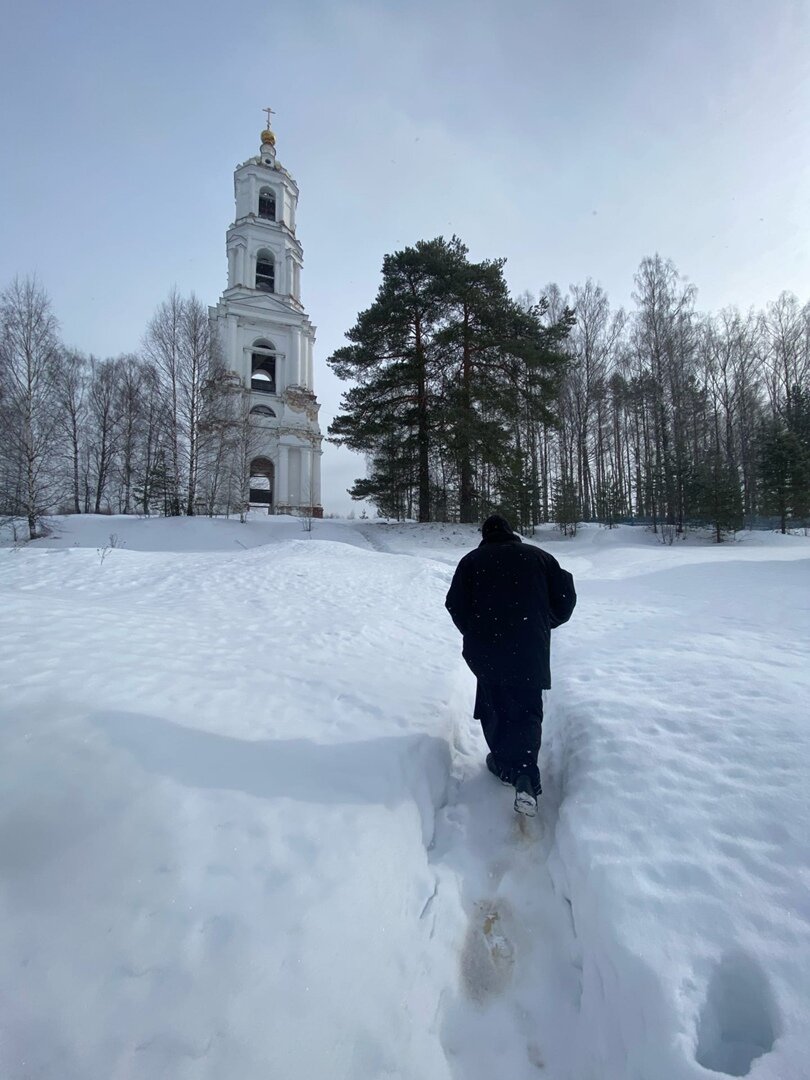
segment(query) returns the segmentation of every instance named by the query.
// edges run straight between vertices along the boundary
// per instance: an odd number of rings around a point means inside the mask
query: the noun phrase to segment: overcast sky
[[[810,4],[804,0],[581,0],[413,0],[393,2],[310,0],[240,0],[239,5],[185,0],[3,0],[0,48],[0,288],[17,273],[37,273],[51,295],[66,343],[103,357],[137,349],[150,314],[174,284],[214,304],[226,283],[225,232],[233,217],[232,169],[257,151],[265,104],[275,108],[278,157],[300,183],[298,233],[305,250],[302,298],[317,329],[316,384],[324,430],[337,409],[341,388],[323,363],[376,291],[383,254],[421,239],[458,233],[476,258],[507,257],[507,278],[515,292],[596,278],[616,303],[629,304],[634,272],[643,256],[660,251],[697,285],[699,307],[763,305],[786,288],[810,300]],[[347,484],[362,471],[362,461],[327,445],[324,457],[325,509],[348,510]]]

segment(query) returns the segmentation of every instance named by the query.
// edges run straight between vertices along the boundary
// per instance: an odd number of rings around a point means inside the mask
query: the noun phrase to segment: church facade
[[[296,213],[299,190],[293,177],[276,159],[275,136],[269,128],[262,132],[259,154],[235,168],[235,219],[227,231],[226,245],[228,264],[227,288],[210,314],[226,371],[250,392],[250,412],[256,450],[251,463],[250,506],[266,508],[268,512],[321,516],[321,435],[318,419],[319,406],[314,391],[314,329],[300,300],[303,250],[296,236]]]

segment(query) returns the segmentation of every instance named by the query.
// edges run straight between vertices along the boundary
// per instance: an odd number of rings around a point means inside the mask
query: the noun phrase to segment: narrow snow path
[[[568,899],[557,890],[547,861],[553,848],[558,806],[558,791],[550,767],[545,770],[546,789],[536,819],[519,818],[512,810],[513,792],[482,769],[483,746],[477,722],[459,719],[454,748],[454,782],[449,801],[439,816],[430,862],[437,876],[436,926],[458,954],[459,985],[445,997],[441,1040],[457,1080],[490,1080],[494,1076],[509,1076],[521,1080],[541,1074],[554,1080],[567,1078],[571,1039],[576,1030],[580,990],[579,958]],[[449,890],[453,911],[460,898],[465,920],[447,935],[440,899]],[[464,704],[473,707],[470,694],[463,694]]]
[[[492,1080],[492,1076],[507,1076],[514,1080],[531,1080],[541,1074],[549,1080],[568,1080],[572,1040],[577,1030],[582,968],[568,898],[556,885],[549,867],[560,800],[551,736],[544,740],[544,793],[536,819],[521,818],[513,812],[514,790],[496,781],[484,767],[486,747],[478,722],[472,719],[474,679],[460,658],[460,639],[455,638],[458,658],[454,664],[451,706],[453,718],[451,781],[444,806],[438,812],[429,854],[436,887],[422,916],[430,920],[430,938],[445,951],[448,969],[457,968],[457,978],[442,992],[440,1038],[455,1080]],[[386,539],[374,526],[361,529],[375,550],[386,551]],[[455,565],[459,554],[440,551],[425,555],[440,566]],[[436,619],[436,611],[424,611],[426,625]],[[448,587],[453,571],[445,570],[443,576]]]

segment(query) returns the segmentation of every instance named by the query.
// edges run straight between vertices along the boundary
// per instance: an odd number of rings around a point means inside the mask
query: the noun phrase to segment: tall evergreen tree
[[[802,493],[802,462],[803,456],[801,444],[796,435],[781,418],[775,417],[763,424],[760,440],[760,484],[761,506],[764,513],[778,518],[781,532],[786,534],[788,521],[792,519],[797,510],[801,511]]]
[[[582,514],[581,496],[576,483],[571,476],[563,474],[554,484],[552,500],[552,512],[554,521],[565,535],[575,536],[578,522],[581,520]]]
[[[334,442],[371,454],[395,431],[401,434],[404,445],[415,441],[417,463],[418,517],[420,523],[431,520],[430,489],[431,412],[435,401],[431,389],[436,358],[432,337],[447,301],[439,285],[443,277],[440,267],[447,260],[449,245],[441,238],[422,242],[384,258],[382,271],[383,277],[375,302],[360,315],[346,335],[351,343],[338,350],[326,361],[340,378],[354,380],[359,384],[344,395],[342,411],[328,430]]]
[[[715,450],[696,466],[691,487],[692,512],[695,519],[712,526],[717,543],[721,543],[726,533],[738,531],[743,526],[743,508],[741,487],[736,469],[725,460],[720,452]]]
[[[502,272],[504,260],[469,263],[467,249],[455,236],[449,244],[440,287],[448,300],[446,320],[436,333],[436,344],[441,353],[445,398],[448,408],[448,432],[451,436],[458,474],[459,519],[463,522],[472,522],[479,516],[475,478],[475,450],[492,443],[487,438],[487,408],[497,387],[497,365],[500,359],[500,344],[505,338],[503,319],[509,305],[508,295]]]
[[[354,484],[353,497],[370,497],[385,512],[411,502],[405,490],[415,480],[419,521],[455,516],[470,522],[501,501],[501,488],[518,486],[532,492],[524,517],[528,523],[537,500],[537,468],[529,469],[531,459],[523,426],[528,409],[536,426],[554,420],[549,406],[564,359],[558,348],[571,326],[570,311],[550,326],[544,320],[547,308],[542,304],[520,307],[510,299],[503,275],[503,260],[470,263],[466,247],[456,238],[426,241],[384,259],[382,284],[374,305],[361,314],[348,336],[352,343],[336,352],[328,361],[338,376],[357,381],[343,396],[342,411],[329,429],[332,440],[369,455],[370,475]],[[532,478],[514,473],[517,459]]]
[[[794,454],[792,483],[793,516],[806,526],[810,517],[810,383],[806,386],[796,384],[792,387],[787,415],[787,423],[794,440]]]

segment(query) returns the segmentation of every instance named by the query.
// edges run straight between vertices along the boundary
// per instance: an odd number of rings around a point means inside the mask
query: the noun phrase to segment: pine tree
[[[532,509],[536,501],[536,495],[525,452],[511,450],[501,463],[498,481],[498,501],[491,509],[504,515],[521,532],[528,532],[533,526]]]
[[[614,476],[607,481],[602,500],[602,519],[611,530],[626,513],[623,494],[618,480]]]
[[[791,464],[791,497],[793,518],[807,526],[810,515],[810,388],[795,384],[791,390],[787,419],[788,428],[793,438],[793,456]]]
[[[691,500],[694,518],[713,527],[717,544],[721,543],[726,533],[738,531],[743,526],[743,506],[741,489],[737,470],[724,459],[719,451],[714,451],[702,462],[695,469],[691,486]]]
[[[554,521],[565,535],[576,535],[577,526],[581,518],[581,502],[580,493],[576,483],[570,476],[563,474],[554,484],[552,500],[552,512]]]
[[[781,533],[786,534],[788,520],[794,515],[794,504],[802,502],[802,462],[803,456],[801,442],[782,419],[775,417],[763,425],[760,442],[760,494],[762,510],[767,514],[778,517]]]
[[[177,479],[173,471],[171,450],[162,447],[157,453],[141,484],[135,487],[135,498],[144,508],[144,512],[148,514],[155,508],[164,516],[180,516],[181,510],[177,490]]]
[[[531,521],[539,501],[536,447],[531,443],[540,427],[555,421],[550,406],[564,361],[560,348],[573,320],[569,311],[547,326],[545,304],[521,307],[509,298],[501,260],[470,263],[466,247],[456,237],[424,242],[384,259],[382,284],[374,305],[361,314],[348,336],[353,344],[337,351],[328,361],[339,377],[353,379],[358,383],[344,394],[341,413],[329,428],[331,440],[367,455],[372,472],[351,489],[354,498],[368,497],[387,510],[413,502],[407,490],[415,484],[419,521],[456,516],[471,522],[500,502],[502,489],[519,487],[528,493],[529,503],[521,512],[521,520]]]
[[[441,287],[440,263],[447,260],[448,244],[441,238],[385,256],[382,270],[383,278],[375,302],[361,314],[347,335],[351,344],[336,351],[327,361],[339,378],[356,380],[358,384],[344,395],[341,413],[329,428],[331,441],[371,455],[396,432],[406,444],[415,438],[417,462],[418,521],[431,521],[430,490],[431,415],[434,407],[433,377],[436,360],[432,338],[446,302]]]
[[[470,263],[467,248],[455,236],[448,245],[442,285],[448,301],[444,325],[436,332],[435,345],[441,356],[446,412],[446,433],[457,466],[458,514],[461,522],[477,521],[487,500],[481,475],[488,469],[493,470],[501,487],[516,482],[523,491],[536,486],[522,424],[528,404],[534,425],[553,419],[548,404],[556,394],[555,380],[565,361],[558,347],[569,331],[573,317],[567,310],[553,326],[544,325],[547,304],[517,304],[510,298],[503,273],[504,259]],[[492,438],[498,426],[512,433],[512,438]],[[531,517],[531,504],[521,513],[528,521]],[[522,463],[516,473],[515,461]]]

